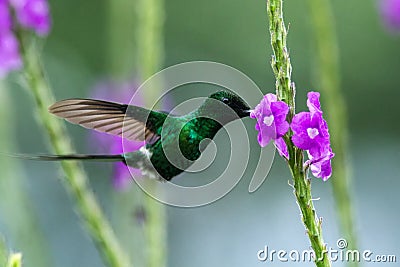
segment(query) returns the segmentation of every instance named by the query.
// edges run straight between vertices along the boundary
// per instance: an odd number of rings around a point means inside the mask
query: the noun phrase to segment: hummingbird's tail
[[[98,154],[94,155],[80,154],[57,155],[40,155],[20,154],[5,154],[8,156],[12,157],[26,160],[47,161],[52,161],[75,160],[95,161],[108,162],[125,162],[125,160],[124,156],[120,154],[110,155],[106,155]]]

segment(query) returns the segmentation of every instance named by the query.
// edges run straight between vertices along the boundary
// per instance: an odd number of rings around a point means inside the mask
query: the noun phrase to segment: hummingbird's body
[[[161,130],[166,137],[158,139],[154,144],[148,144],[137,151],[125,153],[124,155],[126,164],[132,167],[141,169],[142,173],[150,177],[157,177],[161,176],[164,180],[169,180],[182,172],[190,166],[195,161],[200,157],[201,153],[200,148],[200,144],[203,140],[212,139],[222,126],[211,119],[198,118],[190,119],[194,114],[186,115],[188,116],[172,118],[173,124]],[[171,153],[170,157],[167,157],[165,151],[173,151],[178,143],[181,153]],[[175,166],[170,162],[175,162],[179,167]],[[178,137],[178,142],[175,141]]]
[[[143,174],[149,177],[169,180],[181,173],[193,164],[201,155],[200,145],[204,140],[213,139],[217,132],[226,124],[236,119],[248,117],[250,108],[238,95],[225,91],[220,91],[209,96],[199,108],[183,116],[175,116],[162,112],[152,111],[139,107],[97,100],[83,99],[70,99],[57,102],[49,108],[50,112],[73,123],[82,125],[84,127],[115,135],[119,135],[128,140],[143,140],[147,142],[141,149],[119,155],[88,155],[40,156],[35,158],[50,160],[98,160],[121,161],[127,165],[141,170]]]

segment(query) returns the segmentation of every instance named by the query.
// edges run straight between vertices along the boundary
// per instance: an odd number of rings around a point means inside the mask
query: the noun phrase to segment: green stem
[[[285,138],[288,148],[290,160],[288,162],[293,177],[294,185],[294,193],[302,215],[302,219],[304,224],[312,247],[315,253],[315,264],[319,267],[327,267],[331,265],[326,253],[326,246],[323,239],[321,226],[322,220],[317,217],[311,193],[311,181],[307,176],[307,172],[303,167],[304,162],[303,155],[303,151],[294,146],[291,140],[292,133],[290,131]],[[271,64],[276,78],[276,89],[278,98],[284,101],[290,106],[289,123],[295,114],[295,87],[291,80],[291,76],[292,68],[286,42],[287,32],[283,18],[283,4],[282,0],[267,0],[267,9],[269,21],[269,29],[271,37],[271,43],[274,55],[273,55]]]
[[[132,77],[136,65],[135,36],[135,30],[137,26],[135,15],[137,1],[115,0],[106,1],[107,7],[107,22],[106,27],[108,44],[106,53],[108,65],[107,66],[111,79],[120,82],[131,81],[137,77]],[[144,192],[132,181],[132,185],[122,191],[113,191],[111,202],[113,207],[119,207],[112,209],[111,218],[113,226],[122,246],[124,247],[132,261],[137,266],[145,266],[146,259],[144,253],[146,246],[146,242],[142,226],[142,221],[136,218],[135,214],[139,214],[144,210],[143,205]],[[133,95],[134,91],[132,91],[131,96]],[[124,100],[129,102],[129,99]]]
[[[137,16],[138,18],[136,30],[137,54],[137,65],[141,80],[144,81],[159,71],[163,60],[163,54],[164,50],[163,45],[164,4],[164,0],[139,0],[137,3]],[[161,267],[166,266],[166,213],[164,205],[155,200],[150,196],[146,195],[144,200],[145,218],[146,218],[144,227],[147,244],[147,251],[146,255],[148,267]],[[150,103],[150,100],[159,98],[161,83],[150,91],[146,91],[145,99],[147,106],[152,107],[155,103]],[[150,186],[156,188],[153,190],[157,192],[158,182],[153,180],[148,180]]]
[[[150,196],[146,195],[144,201],[145,210],[146,214],[144,228],[145,226],[145,233],[147,244],[148,249],[146,254],[147,262],[147,267],[162,267],[166,266],[166,212],[164,204],[161,203],[154,199]],[[158,187],[157,181],[147,181],[152,184],[149,186]],[[155,188],[152,192],[156,192]]]
[[[164,0],[137,0],[137,23],[136,32],[137,54],[137,67],[141,80],[144,81],[159,71],[164,58],[163,34],[164,16],[165,18],[164,9]],[[158,99],[160,91],[160,88],[155,88],[152,90],[146,91],[146,99]],[[153,105],[154,103],[146,103]]]
[[[109,56],[110,68],[113,78],[126,79],[133,71],[132,63],[136,63],[139,81],[142,82],[158,71],[163,60],[163,39],[164,5],[163,0],[141,0],[129,2],[121,0],[109,1]],[[138,186],[134,185],[128,192],[131,196],[117,196],[116,201],[128,201],[134,209],[134,214],[138,214],[143,223],[132,224],[130,220],[123,218],[132,216],[132,212],[119,215],[128,210],[122,209],[115,212],[119,219],[118,225],[122,227],[117,231],[135,234],[135,240],[126,240],[123,244],[127,244],[135,250],[131,254],[139,252],[146,256],[135,257],[136,262],[140,262],[143,266],[154,267],[161,267],[166,266],[166,215],[165,208],[162,204],[145,194]],[[150,91],[146,91],[144,96],[146,102],[159,96],[160,89],[155,87]],[[158,182],[149,180],[150,186],[158,187]],[[132,36],[135,40],[136,49],[133,49]],[[131,16],[135,9],[136,17]],[[151,106],[155,103],[145,103]],[[124,240],[131,237],[127,236]]]
[[[308,0],[315,41],[317,71],[316,75],[319,86],[324,93],[325,107],[327,111],[327,118],[328,122],[331,127],[331,138],[333,150],[335,151],[335,159],[333,162],[333,168],[334,178],[331,183],[333,187],[333,192],[340,220],[340,224],[343,236],[348,242],[350,249],[355,249],[357,246],[353,220],[353,213],[350,190],[351,180],[349,166],[347,157],[348,137],[348,131],[345,101],[341,92],[340,87],[339,54],[338,43],[335,32],[334,19],[329,0]],[[354,262],[348,263],[353,266],[358,266],[358,262]]]
[[[91,237],[98,249],[104,261],[108,266],[117,267],[126,267],[131,266],[128,262],[127,258],[118,243],[111,228],[103,214],[102,210],[97,202],[93,193],[89,186],[87,177],[79,163],[63,161],[61,165],[65,175],[64,185],[75,199],[79,213],[83,220]],[[57,154],[62,154],[71,153],[74,151],[64,125],[61,120],[57,119],[48,112],[48,106],[55,102],[50,87],[46,79],[43,68],[35,45],[28,41],[26,33],[21,30],[16,30],[20,45],[20,51],[24,64],[24,74],[27,85],[30,89],[33,95],[37,110],[37,114],[40,121],[48,135],[53,152]]]
[[[108,44],[106,53],[107,57],[107,68],[111,75],[111,78],[123,81],[130,80],[136,63],[135,58],[136,51],[135,50],[135,36],[136,20],[134,15],[137,4],[137,1],[115,0],[106,0],[107,8],[107,22],[106,27]]]
[[[37,220],[37,217],[25,186],[28,183],[27,178],[19,163],[7,157],[3,157],[0,162],[0,168],[2,172],[2,176],[0,180],[0,193],[1,197],[0,208],[1,213],[8,232],[15,238],[16,244],[24,253],[24,258],[34,266],[51,266],[50,261],[50,255],[47,254],[48,248]],[[13,115],[16,111],[13,106],[9,94],[9,88],[0,80],[0,146],[3,151],[15,151],[15,124]],[[33,239],[35,242],[35,246],[30,245]]]

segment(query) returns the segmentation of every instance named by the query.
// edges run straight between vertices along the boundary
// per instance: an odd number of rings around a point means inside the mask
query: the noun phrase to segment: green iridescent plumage
[[[114,135],[118,135],[128,140],[146,140],[146,145],[139,150],[119,155],[77,155],[43,156],[35,157],[35,159],[54,160],[99,160],[122,161],[129,166],[141,169],[144,174],[151,177],[168,180],[181,173],[197,160],[201,154],[200,145],[204,140],[213,139],[217,132],[226,124],[234,120],[249,116],[249,106],[236,94],[226,91],[219,91],[209,96],[199,108],[184,116],[175,116],[162,112],[148,110],[144,108],[98,100],[84,99],[68,99],[56,103],[49,108],[50,112],[71,122],[87,128]]]

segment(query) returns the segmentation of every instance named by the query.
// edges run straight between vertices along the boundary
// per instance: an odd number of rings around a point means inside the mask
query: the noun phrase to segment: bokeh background
[[[400,35],[386,28],[381,19],[377,0],[332,1],[339,44],[343,95],[347,101],[350,136],[348,151],[353,180],[352,195],[360,250],[368,249],[377,254],[395,254],[400,261],[399,230],[400,144],[398,139],[400,127],[398,116],[400,53]],[[208,206],[190,209],[167,207],[168,229],[168,245],[167,258],[168,266],[245,266],[282,265],[310,266],[311,263],[258,262],[256,253],[266,245],[271,249],[299,250],[308,249],[309,245],[289,181],[290,174],[282,158],[276,158],[268,178],[259,190],[250,195],[247,190],[251,175],[245,176],[234,190],[224,198]],[[1,158],[0,230],[8,244],[13,248],[23,250],[25,266],[36,266],[41,261],[50,266],[64,267],[75,266],[104,266],[97,251],[83,229],[68,194],[63,187],[57,163],[25,162]],[[219,62],[235,67],[252,78],[265,93],[274,91],[274,78],[269,63],[271,52],[265,7],[265,1],[190,1],[177,0],[165,2],[164,45],[164,67],[191,60],[207,60]],[[113,23],[109,1],[50,1],[54,26],[43,47],[43,55],[48,78],[58,99],[90,96],[93,87],[117,71],[110,61],[134,57],[136,42],[131,18],[135,16],[135,1],[126,1],[126,9],[120,16],[126,16],[126,22]],[[141,260],[140,227],[132,194],[140,194],[133,184],[121,191],[114,188],[112,181],[112,165],[89,163],[85,165],[96,194],[127,250]],[[1,130],[10,129],[14,134],[0,140],[2,150],[29,153],[47,153],[48,146],[43,132],[35,119],[33,103],[16,74],[8,80],[9,96],[3,96]],[[307,6],[303,1],[285,1],[285,19],[290,25],[288,42],[293,66],[293,79],[296,83],[298,110],[305,109],[306,91],[317,90],[314,75],[312,33]],[[336,242],[341,236],[330,183],[313,178],[313,189],[318,215],[323,217],[324,238],[330,247],[336,248]],[[88,143],[88,130],[68,124],[68,129],[79,152],[91,152]],[[258,150],[254,122],[246,121],[249,135],[254,137],[251,146]],[[20,194],[29,202],[29,221],[21,211]],[[127,235],[119,225],[135,225],[137,235]],[[364,266],[395,266],[399,263],[363,263]],[[131,65],[133,70],[124,76],[135,79],[135,63],[120,63]],[[221,137],[216,141],[227,147],[229,143]],[[199,92],[192,86],[187,88],[198,96]],[[45,251],[46,259],[35,250]],[[338,261],[334,266],[345,266]],[[184,174],[183,179],[191,174]]]

